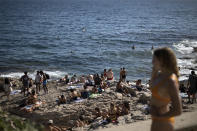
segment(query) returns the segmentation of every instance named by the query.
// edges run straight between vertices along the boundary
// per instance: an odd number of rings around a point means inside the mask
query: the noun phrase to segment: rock
[[[124,96],[120,93],[116,93],[116,97],[119,99],[122,99],[123,97]]]
[[[128,89],[128,93],[133,97],[136,97],[137,95],[135,90],[131,88],[126,88]]]
[[[140,97],[139,98],[138,103],[147,104],[148,104],[148,103],[150,100],[150,96],[146,96],[148,95],[146,93],[142,93]]]

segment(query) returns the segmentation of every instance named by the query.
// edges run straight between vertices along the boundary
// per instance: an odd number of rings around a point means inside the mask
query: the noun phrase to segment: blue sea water
[[[79,75],[86,74],[101,73],[104,68],[113,70],[118,80],[119,71],[121,67],[125,67],[128,74],[128,79],[133,80],[140,78],[144,80],[150,78],[152,53],[151,47],[157,48],[165,46],[170,47],[175,51],[181,71],[182,76],[187,76],[191,68],[197,70],[197,55],[194,49],[197,47],[197,0],[0,0],[0,68],[1,76],[7,76],[16,77],[22,75],[22,71],[28,71],[33,75],[37,69],[46,71],[54,78],[58,78],[68,74],[72,75],[74,73]],[[130,47],[135,46],[135,51]]]

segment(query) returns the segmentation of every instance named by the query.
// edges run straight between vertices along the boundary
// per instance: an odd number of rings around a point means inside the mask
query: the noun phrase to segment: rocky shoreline
[[[1,97],[0,104],[2,110],[10,112],[10,113],[30,120],[44,125],[51,119],[54,121],[54,124],[63,129],[68,130],[78,130],[75,125],[76,121],[80,118],[78,117],[82,115],[88,124],[82,129],[85,130],[93,130],[97,128],[107,128],[111,127],[115,125],[122,125],[139,121],[150,119],[150,116],[147,111],[148,104],[151,94],[150,90],[147,89],[146,85],[143,86],[145,90],[139,91],[132,89],[129,91],[134,92],[135,95],[132,96],[128,95],[124,95],[116,92],[115,90],[117,82],[115,81],[110,84],[110,87],[100,94],[98,94],[78,102],[72,102],[60,105],[57,104],[57,100],[58,96],[62,95],[68,96],[70,91],[69,87],[74,86],[81,86],[78,91],[84,88],[79,84],[66,85],[54,80],[48,83],[49,90],[49,94],[44,94],[43,88],[38,96],[39,99],[44,102],[41,106],[32,112],[31,113],[23,111],[19,106],[21,102],[24,98],[23,94],[16,94],[11,96],[11,100],[7,102],[7,98],[1,91],[0,96]],[[131,109],[129,114],[125,116],[120,116],[118,119],[118,123],[110,123],[106,125],[102,123],[103,121],[101,117],[94,119],[94,110],[97,106],[102,110],[109,110],[110,103],[114,103],[118,105],[122,104],[125,100],[130,103],[130,109]],[[20,81],[16,79],[12,79],[13,87],[14,91],[20,89],[22,85]],[[195,110],[195,108],[183,102],[184,112]],[[91,86],[87,88],[92,88]],[[181,81],[184,82],[186,81]]]

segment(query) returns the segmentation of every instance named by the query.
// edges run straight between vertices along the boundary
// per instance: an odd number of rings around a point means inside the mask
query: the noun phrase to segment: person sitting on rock
[[[96,85],[100,85],[101,81],[102,81],[100,77],[99,78],[99,74],[95,74],[94,77],[95,86]]]
[[[142,91],[143,85],[142,87],[141,80],[142,79],[138,79],[136,82],[136,88],[138,91]]]
[[[130,111],[130,106],[128,101],[124,101],[123,105],[122,106],[121,115],[128,115]]]
[[[66,84],[70,83],[69,82],[69,80],[68,75],[64,75],[66,76],[61,79],[60,78],[60,82],[62,82]]]
[[[70,99],[71,101],[76,100],[77,100],[77,98],[81,96],[76,90],[72,89],[70,90],[71,92]]]
[[[93,80],[94,82],[93,77],[92,75],[88,75],[87,78],[87,82],[84,84],[88,86],[93,86]]]
[[[101,74],[101,81],[105,81],[106,78],[105,78],[103,74]]]
[[[94,114],[95,115],[94,119],[95,119],[102,116],[102,114],[99,108],[100,107],[96,107],[94,111],[95,111]]]
[[[95,94],[98,93],[98,89],[96,85],[94,85],[91,91],[93,93],[91,94]]]
[[[85,77],[86,76],[82,75],[79,80],[80,83],[85,83],[86,81]]]
[[[117,108],[113,102],[112,104],[111,102],[110,107],[108,111],[108,116],[107,121],[109,122],[113,122],[111,123],[117,122],[118,115],[117,114]]]
[[[35,90],[32,90],[31,94],[28,96],[26,103],[26,105],[37,104],[35,103],[39,100],[37,100],[37,96]]]
[[[102,81],[100,85],[101,88],[105,90],[106,88],[107,90],[108,86],[106,82]]]
[[[84,89],[85,90],[81,91],[81,97],[84,99],[88,98],[90,94],[90,93],[87,86],[85,85],[84,84]]]
[[[62,96],[58,96],[58,105],[62,104],[66,104],[66,99],[64,95],[60,95]]]
[[[129,93],[128,92],[127,88],[123,86],[121,81],[120,79],[116,86],[116,90],[117,92],[125,94],[125,95]]]
[[[77,77],[78,76],[74,75],[71,77],[71,81],[69,82],[76,83],[77,81]]]

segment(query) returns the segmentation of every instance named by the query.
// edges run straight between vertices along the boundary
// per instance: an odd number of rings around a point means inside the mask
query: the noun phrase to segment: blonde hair
[[[163,72],[170,74],[170,75],[174,73],[178,78],[179,76],[179,69],[178,69],[176,57],[173,51],[171,51],[173,50],[167,47],[163,47],[163,48],[156,49],[154,52],[153,56],[155,56],[159,61],[161,65],[162,71]],[[155,70],[153,68],[152,77],[153,78],[154,78],[157,72],[153,71]]]

